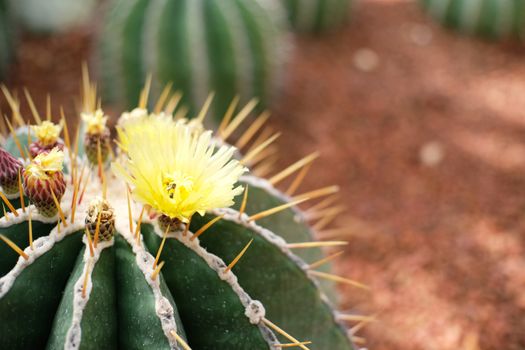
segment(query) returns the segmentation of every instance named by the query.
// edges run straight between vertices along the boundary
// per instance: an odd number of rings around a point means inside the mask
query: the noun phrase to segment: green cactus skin
[[[240,95],[241,103],[255,97],[259,99],[262,107],[267,105],[275,92],[287,49],[285,33],[281,27],[284,18],[280,7],[266,1],[230,0],[217,1],[205,0],[113,0],[106,21],[106,25],[100,36],[100,53],[98,58],[101,68],[103,95],[110,102],[119,102],[130,108],[136,105],[147,74],[151,73],[153,77],[152,94],[158,98],[162,86],[173,82],[173,89],[183,93],[183,103],[190,111],[193,116],[211,91],[216,93],[212,108],[216,115],[223,115],[235,95]]]
[[[4,79],[6,76],[9,64],[13,57],[13,30],[12,25],[9,14],[9,5],[6,0],[0,0],[0,81]]]
[[[34,206],[26,203],[25,210],[20,208],[20,200],[9,199],[18,211],[0,218],[0,233],[23,249],[28,259],[15,253],[8,245],[0,241],[0,348],[17,349],[187,349],[175,338],[174,333],[185,341],[191,349],[281,349],[280,345],[291,341],[276,333],[267,320],[273,322],[300,341],[312,341],[305,348],[315,350],[356,350],[335,308],[334,285],[318,279],[309,273],[309,264],[325,257],[320,248],[291,251],[286,244],[313,241],[314,235],[303,214],[296,206],[253,222],[249,216],[292,200],[263,179],[252,175],[243,176],[239,181],[250,189],[244,213],[238,212],[239,202],[229,209],[214,209],[204,216],[194,215],[187,234],[180,232],[168,233],[158,261],[164,264],[155,279],[153,265],[164,235],[155,218],[144,215],[138,237],[129,227],[125,184],[108,174],[108,201],[115,210],[115,236],[107,241],[100,241],[91,254],[85,230],[85,215],[89,200],[101,194],[101,184],[94,170],[83,201],[77,208],[75,220],[71,222],[72,185],[70,175],[65,175],[68,187],[61,203],[67,226],[57,217],[47,218],[39,214]],[[252,238],[252,244],[237,264],[229,272],[226,267]],[[218,215],[225,215],[196,239],[192,239],[193,234]],[[140,206],[133,203],[131,211],[134,231],[140,216]],[[30,216],[34,246],[29,243]],[[329,271],[329,266],[325,265],[319,271]]]
[[[288,12],[288,16],[292,26],[296,31],[318,33],[334,30],[340,28],[347,20],[353,4],[353,0],[280,0]]]
[[[525,0],[419,0],[429,14],[445,25],[458,30],[466,34],[470,34],[479,35],[487,38],[496,39],[514,37],[525,41]]]

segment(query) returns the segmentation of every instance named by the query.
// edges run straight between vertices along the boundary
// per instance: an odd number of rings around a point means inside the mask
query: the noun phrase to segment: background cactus
[[[343,25],[348,18],[353,0],[281,0],[288,12],[288,16],[294,29],[301,32],[322,32],[332,30],[338,28]]]
[[[52,33],[64,31],[87,22],[90,18],[93,11],[96,5],[96,0],[84,0],[80,1],[60,0],[49,0],[44,2],[39,0],[7,0],[11,1],[15,15],[23,28],[36,33]]]
[[[130,108],[136,105],[147,74],[153,74],[152,94],[158,98],[161,92],[159,87],[173,82],[173,88],[182,92],[182,104],[189,108],[191,116],[201,106],[211,90],[216,94],[212,108],[218,116],[223,115],[234,96],[240,95],[242,102],[257,96],[262,105],[267,105],[275,94],[287,49],[285,35],[281,27],[284,17],[276,3],[269,1],[226,0],[221,2],[206,0],[159,1],[135,0],[113,0],[111,4],[100,39],[100,53],[99,57],[104,97],[109,101],[119,102]]]
[[[474,34],[496,39],[499,38],[516,37],[522,40],[525,39],[525,0],[520,0],[419,0],[429,14],[444,24],[467,34]]]
[[[13,54],[12,42],[13,38],[13,31],[8,10],[8,4],[6,0],[0,0],[0,80],[4,79],[6,75],[8,66],[12,58]]]
[[[336,280],[362,288],[367,288],[356,282],[324,272],[331,257],[324,257],[320,247],[345,244],[342,242],[316,242],[304,214],[296,207],[297,203],[331,194],[337,189],[330,187],[299,195],[294,195],[303,173],[294,182],[285,195],[272,185],[312,163],[316,156],[309,156],[266,180],[249,174],[239,179],[247,188],[234,207],[210,210],[205,216],[193,215],[191,224],[174,231],[160,229],[155,212],[131,200],[129,186],[106,170],[100,155],[96,164],[77,154],[71,146],[70,134],[64,119],[65,167],[70,171],[63,175],[67,186],[64,196],[55,200],[57,216],[45,216],[23,198],[26,191],[19,177],[19,192],[1,196],[6,213],[0,220],[0,237],[6,244],[0,244],[0,347],[12,349],[43,348],[91,349],[108,348],[143,349],[282,349],[282,343],[305,349],[354,349],[351,332],[346,330],[341,322],[347,320],[366,320],[362,316],[338,314],[325,294],[333,294],[332,281]],[[253,139],[255,132],[266,118],[264,114],[242,134],[238,142],[250,146],[239,158],[246,165],[260,163],[257,167],[262,172],[265,158],[261,156],[275,137]],[[223,124],[216,134],[215,142],[225,143],[246,116],[240,114]],[[169,116],[175,107],[173,98],[159,108]],[[15,132],[10,132],[22,155],[27,154]],[[40,165],[42,160],[25,158],[24,167]],[[148,93],[142,93],[140,109],[145,107]],[[92,109],[82,112],[95,114],[94,94],[89,94],[92,98]],[[39,157],[51,156],[55,151],[45,151]],[[22,118],[15,116],[13,123],[22,123]],[[125,147],[117,152],[122,158]],[[125,142],[141,142],[138,138]]]

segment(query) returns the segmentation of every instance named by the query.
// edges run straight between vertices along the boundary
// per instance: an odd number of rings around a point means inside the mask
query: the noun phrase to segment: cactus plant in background
[[[8,66],[11,60],[13,55],[12,42],[13,38],[12,27],[8,10],[9,5],[6,0],[0,0],[0,81],[6,76]]]
[[[323,32],[336,29],[342,26],[349,17],[352,0],[281,0],[288,13],[291,24],[294,29],[301,32]]]
[[[286,35],[281,26],[285,19],[279,4],[272,1],[234,0],[215,1],[205,0],[167,0],[159,1],[137,0],[113,0],[105,21],[105,26],[100,36],[99,61],[104,92],[103,96],[109,102],[119,102],[129,108],[136,105],[142,86],[146,83],[146,73],[153,72],[152,96],[160,97],[160,87],[171,82],[182,94],[182,104],[194,115],[211,91],[216,93],[212,109],[215,115],[223,115],[232,99],[239,94],[241,103],[255,97],[259,99],[261,106],[267,105],[275,94],[287,50]]]
[[[268,116],[264,113],[235,141],[241,152],[226,144],[254,106],[245,107],[238,115],[227,117],[215,134],[201,127],[205,109],[192,122],[172,116],[178,96],[168,98],[150,113],[145,110],[148,92],[141,93],[139,108],[122,116],[118,124],[118,150],[109,152],[111,171],[102,158],[101,142],[97,142],[97,164],[80,153],[63,118],[64,148],[43,149],[33,158],[18,138],[14,125],[23,123],[17,104],[12,105],[14,117],[9,124],[9,133],[25,157],[18,160],[0,148],[0,183],[4,214],[0,221],[0,346],[7,349],[88,349],[111,348],[138,349],[277,349],[292,347],[307,349],[354,349],[352,340],[363,340],[344,328],[343,322],[359,322],[353,331],[370,318],[335,312],[326,294],[333,293],[333,282],[338,281],[362,288],[366,287],[354,281],[330,274],[326,264],[340,253],[324,256],[321,247],[343,245],[341,241],[315,241],[305,213],[295,207],[298,203],[333,194],[334,186],[294,195],[316,154],[308,156],[266,180],[254,175],[248,168],[260,173],[269,171],[274,136],[259,132]],[[103,126],[103,112],[95,110],[96,100],[93,84],[87,84],[89,92],[84,94],[84,123],[93,123],[78,128],[88,133],[96,125]],[[310,219],[319,219],[314,227],[321,229],[339,213],[327,207],[334,198],[326,197],[307,212]],[[285,195],[273,186],[297,172]],[[36,123],[41,119],[35,111]]]
[[[525,0],[419,0],[429,14],[444,24],[467,34],[474,34],[496,39],[501,38],[516,37],[522,40],[525,40]]]
[[[80,1],[62,0],[48,0],[44,1],[38,0],[9,0],[12,4],[14,13],[23,28],[36,33],[52,33],[65,31],[73,27],[81,25],[89,20],[96,5],[96,0],[84,0]]]

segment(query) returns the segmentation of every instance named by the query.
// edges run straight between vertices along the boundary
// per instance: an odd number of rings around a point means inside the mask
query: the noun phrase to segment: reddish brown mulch
[[[291,67],[289,87],[274,117],[275,128],[287,130],[280,144],[288,161],[319,148],[323,156],[306,182],[311,188],[327,182],[342,184],[342,200],[348,209],[348,215],[337,222],[356,234],[339,265],[339,272],[369,284],[374,290],[369,296],[345,287],[344,306],[370,314],[378,312],[380,320],[359,333],[367,337],[369,349],[524,349],[525,342],[525,49],[462,38],[430,23],[414,3],[402,1],[372,1],[361,3],[352,23],[343,31],[317,38],[301,38]],[[379,58],[377,69],[367,73],[356,68],[352,57],[363,47],[372,50]],[[437,148],[443,159],[436,165],[424,165],[419,153]],[[433,37],[429,44],[423,45],[430,29]]]
[[[460,37],[433,24],[421,13],[415,3],[399,0],[361,1],[352,22],[341,31],[318,37],[300,37],[290,66],[286,92],[275,109],[273,126],[286,132],[279,142],[282,151],[281,167],[318,148],[323,153],[305,182],[307,187],[315,188],[328,183],[341,184],[341,199],[349,213],[340,217],[337,224],[348,228],[351,243],[338,263],[338,272],[372,286],[371,294],[343,287],[345,309],[368,314],[378,313],[378,320],[357,334],[366,337],[368,348],[378,350],[525,349],[525,62],[525,48],[510,44],[496,44]],[[39,107],[44,107],[46,92],[51,91],[55,107],[62,103],[68,112],[74,114],[80,74],[79,61],[88,59],[91,35],[82,31],[50,38],[24,38],[9,87],[29,86]],[[377,66],[367,64],[376,53],[378,59]],[[362,65],[356,65],[356,52],[361,57]]]

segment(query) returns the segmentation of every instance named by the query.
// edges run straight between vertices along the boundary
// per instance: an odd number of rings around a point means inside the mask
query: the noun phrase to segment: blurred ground
[[[369,294],[343,287],[345,309],[367,314],[379,313],[379,320],[357,334],[366,337],[368,349],[380,350],[525,349],[525,55],[525,48],[509,44],[495,44],[459,37],[431,23],[413,2],[391,0],[361,1],[351,24],[341,31],[318,37],[299,37],[294,58],[289,70],[288,89],[274,113],[273,126],[286,132],[279,142],[283,152],[279,165],[284,166],[317,149],[323,153],[305,182],[308,188],[334,183],[342,185],[341,199],[350,214],[340,216],[336,225],[348,227],[350,243],[343,258],[338,261],[339,273],[369,284],[374,291]],[[74,113],[80,73],[78,61],[89,57],[91,34],[82,31],[47,39],[24,38],[9,87],[29,86],[39,107],[44,107],[46,93],[51,90],[54,106],[63,104],[67,112]]]

